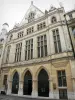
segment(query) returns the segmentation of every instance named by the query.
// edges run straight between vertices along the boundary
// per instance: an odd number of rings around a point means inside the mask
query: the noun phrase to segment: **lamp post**
[[[68,25],[66,18],[66,15],[64,15],[64,16],[66,23],[67,28],[69,36],[72,49],[74,58],[75,60],[75,53],[73,44],[71,36]]]

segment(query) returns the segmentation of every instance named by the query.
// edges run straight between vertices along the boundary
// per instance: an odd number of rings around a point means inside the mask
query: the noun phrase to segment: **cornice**
[[[72,52],[68,52],[68,55],[67,55],[67,52],[63,52],[58,54],[49,55],[51,56],[43,57],[43,58],[36,58],[36,59],[28,60],[29,61],[13,62],[14,63],[2,64],[2,67],[1,68],[5,68],[8,67],[8,68],[11,68],[11,67],[20,67],[20,66],[24,66],[25,67],[25,66],[30,66],[35,64],[40,64],[40,63],[48,63],[48,62],[52,62],[52,63],[56,64],[57,61],[61,61],[61,60],[69,60],[73,58]],[[56,57],[55,55],[57,55]],[[60,56],[61,55],[61,56]],[[55,56],[55,57],[54,57]]]

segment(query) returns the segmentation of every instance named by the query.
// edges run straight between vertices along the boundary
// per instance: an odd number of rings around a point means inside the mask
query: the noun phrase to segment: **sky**
[[[4,23],[8,23],[9,27],[9,30],[12,29],[15,24],[16,23],[20,23],[24,16],[26,12],[30,6],[32,0],[0,0],[0,32],[2,28],[2,26]],[[51,5],[52,5],[58,8],[59,6],[60,8],[59,3],[60,2],[62,2],[62,4],[65,9],[65,11],[69,11],[70,10],[75,9],[75,0],[33,0],[33,4],[37,7],[44,12],[46,10],[44,9],[49,10]]]

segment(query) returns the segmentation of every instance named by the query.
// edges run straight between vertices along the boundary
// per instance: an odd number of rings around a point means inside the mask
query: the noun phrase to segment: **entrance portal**
[[[49,83],[48,78],[49,80],[47,72],[43,69],[42,69],[39,74],[38,77],[38,96],[42,96],[47,97],[49,96]]]
[[[28,71],[27,71],[24,77],[24,81],[23,90],[23,94],[26,95],[31,95],[32,91],[32,76],[30,72]]]
[[[17,72],[16,71],[13,77],[12,86],[12,93],[17,94],[18,94],[19,82],[19,76]]]

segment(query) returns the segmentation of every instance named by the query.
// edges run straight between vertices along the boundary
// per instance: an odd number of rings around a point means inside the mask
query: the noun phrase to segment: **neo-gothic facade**
[[[44,11],[46,12],[44,13],[36,7],[31,3],[30,7],[24,17],[20,24],[15,25],[14,28],[7,33],[7,40],[5,45],[3,58],[1,67],[2,73],[2,86],[1,91],[3,91],[3,87],[4,88],[7,94],[15,94],[19,96],[26,95],[30,95],[34,97],[39,97],[37,96],[53,98],[58,99],[70,99],[75,98],[75,88],[73,82],[72,83],[72,77],[71,66],[75,67],[74,65],[74,61],[72,64],[73,56],[73,54],[71,45],[68,32],[67,26],[65,22],[64,13],[65,15],[64,9],[63,7],[59,8],[51,7],[52,8],[48,11]],[[73,77],[74,80],[73,81],[75,81],[75,77]],[[74,19],[75,17],[75,12],[74,14]]]

